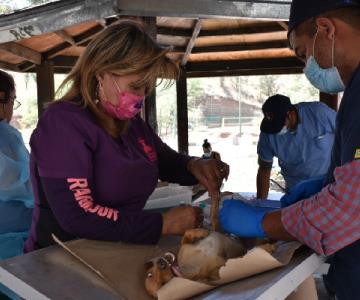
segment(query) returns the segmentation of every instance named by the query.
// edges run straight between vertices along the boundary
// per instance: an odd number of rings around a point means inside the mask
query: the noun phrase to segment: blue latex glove
[[[227,232],[238,236],[245,237],[266,237],[265,233],[262,227],[262,221],[264,217],[267,212],[275,210],[274,208],[262,207],[256,207],[239,200],[224,200],[223,205],[220,212],[220,222],[223,229]]]
[[[302,181],[292,187],[287,194],[286,194],[280,199],[281,203],[281,207],[287,207],[300,200],[308,198],[317,193],[321,190],[324,184],[325,180],[325,176],[321,176],[317,177],[314,177],[310,179]]]

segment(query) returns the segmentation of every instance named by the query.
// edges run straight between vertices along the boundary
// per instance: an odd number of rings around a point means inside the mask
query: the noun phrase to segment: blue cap
[[[264,116],[263,120],[262,120],[260,128],[261,132],[268,134],[275,134],[281,131],[282,127],[284,126],[287,114],[291,109],[292,105],[289,97],[280,94],[276,94],[268,98],[263,105],[262,109]]]
[[[292,30],[299,25],[305,21],[309,19],[332,10],[345,7],[352,6],[360,6],[360,0],[293,0],[291,4],[289,21],[288,28],[288,36]]]

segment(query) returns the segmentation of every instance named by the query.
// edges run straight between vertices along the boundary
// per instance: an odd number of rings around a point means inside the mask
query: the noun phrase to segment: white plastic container
[[[144,209],[157,209],[164,208],[173,207],[181,205],[191,204],[192,196],[192,192],[191,187],[183,186],[176,184],[169,184],[168,186],[160,187],[156,188],[147,201]]]

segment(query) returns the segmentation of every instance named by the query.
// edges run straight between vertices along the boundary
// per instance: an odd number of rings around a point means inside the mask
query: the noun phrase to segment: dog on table
[[[253,238],[255,239],[234,238],[221,233],[199,228],[195,229],[187,230],[184,235],[181,242],[181,246],[176,257],[174,253],[168,252],[161,256],[152,259],[145,264],[146,271],[145,286],[146,290],[152,297],[157,298],[157,292],[163,285],[176,276],[209,284],[219,279],[219,269],[225,264],[228,259],[244,256],[248,250],[256,246],[260,246],[271,254],[275,249],[273,244],[270,244],[268,240]]]

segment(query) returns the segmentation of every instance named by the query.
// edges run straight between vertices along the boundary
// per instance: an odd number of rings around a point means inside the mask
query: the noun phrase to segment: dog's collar
[[[176,260],[176,255],[172,252],[166,252],[164,255],[164,257],[174,276],[179,277],[183,277],[180,270]]]

